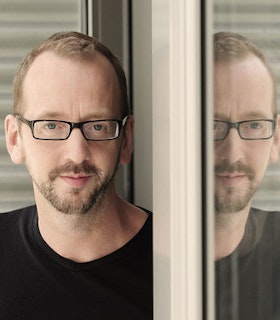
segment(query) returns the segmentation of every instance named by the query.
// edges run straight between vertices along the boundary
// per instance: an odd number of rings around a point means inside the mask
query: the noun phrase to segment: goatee
[[[70,161],[64,165],[54,169],[49,174],[49,178],[48,182],[42,183],[34,182],[38,189],[45,199],[49,201],[54,208],[63,213],[68,214],[86,214],[94,207],[98,207],[101,203],[111,182],[113,181],[117,168],[117,164],[112,175],[110,176],[104,176],[101,171],[85,162],[78,165]],[[72,188],[63,194],[56,188],[56,181],[59,176],[65,175],[66,174],[79,174],[91,177],[89,178],[95,182],[86,188],[88,188],[85,196],[79,188]]]
[[[233,187],[228,187],[224,186],[224,188],[215,192],[215,210],[216,214],[229,213],[233,213],[238,212],[245,208],[250,202],[258,187],[258,184],[255,180],[255,174],[254,170],[250,167],[238,161],[232,164],[225,162],[221,164],[215,166],[215,174],[232,173],[236,173],[247,176],[248,182],[245,191],[244,189],[243,194],[239,194],[240,190]]]

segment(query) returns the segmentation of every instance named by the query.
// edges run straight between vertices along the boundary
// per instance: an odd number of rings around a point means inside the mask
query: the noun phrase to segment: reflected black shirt
[[[239,245],[231,255],[216,262],[216,320],[263,320],[280,319],[280,212],[266,212],[252,208],[250,212],[246,226],[244,237]]]

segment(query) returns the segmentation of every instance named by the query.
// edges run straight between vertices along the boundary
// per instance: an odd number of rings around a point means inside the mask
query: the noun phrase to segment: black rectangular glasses
[[[114,119],[97,120],[81,122],[76,123],[60,120],[28,120],[18,114],[14,114],[16,118],[30,127],[32,134],[35,139],[44,140],[64,140],[68,139],[71,133],[74,128],[79,128],[86,140],[95,141],[99,141],[112,140],[118,138],[120,134],[121,129],[125,126],[128,116],[124,117],[122,120]]]
[[[270,139],[274,133],[276,121],[273,119],[259,119],[255,120],[249,120],[237,122],[230,122],[226,121],[214,120],[213,128],[214,138],[215,141],[220,141],[226,138],[228,134],[230,129],[235,128],[238,132],[241,139],[248,140],[259,140]]]

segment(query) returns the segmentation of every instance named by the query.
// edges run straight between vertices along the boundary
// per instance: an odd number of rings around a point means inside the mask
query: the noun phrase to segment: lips
[[[54,181],[59,177],[67,179],[68,177],[70,180],[76,181],[83,180],[86,178],[90,179],[89,178],[93,176],[97,176],[99,175],[99,171],[98,170],[95,166],[91,165],[90,165],[85,161],[80,164],[76,164],[71,161],[68,161],[68,162],[61,166],[55,168],[49,173],[49,177],[50,181]]]
[[[249,181],[253,181],[255,178],[255,172],[250,166],[246,165],[240,161],[238,161],[234,163],[229,163],[225,161],[223,163],[215,165],[215,172],[216,182],[220,182],[225,187],[232,187],[236,186],[240,183],[245,180]]]
[[[86,183],[90,180],[91,176],[77,175],[62,175],[64,176],[60,176],[63,181],[66,182],[69,186],[77,188],[83,187]]]
[[[218,174],[216,175],[217,179],[221,180],[224,186],[232,187],[233,186],[237,185],[247,177],[246,174],[242,173],[227,173],[229,174],[223,173],[225,174]]]

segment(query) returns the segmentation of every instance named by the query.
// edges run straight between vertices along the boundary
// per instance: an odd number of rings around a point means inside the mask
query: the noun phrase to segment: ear
[[[273,137],[273,144],[270,153],[270,162],[273,163],[277,161],[279,156],[280,144],[280,116],[278,115],[277,114],[276,122],[276,126],[275,131]]]
[[[120,156],[120,163],[121,165],[125,165],[129,163],[131,160],[131,158],[133,150],[133,144],[134,124],[134,117],[130,115],[127,120],[125,127],[123,129],[123,136],[121,149]]]
[[[19,131],[19,127],[17,119],[12,115],[8,115],[5,119],[5,125],[6,145],[7,149],[10,155],[12,161],[16,164],[24,163],[23,162],[24,160],[23,151],[21,139]]]

